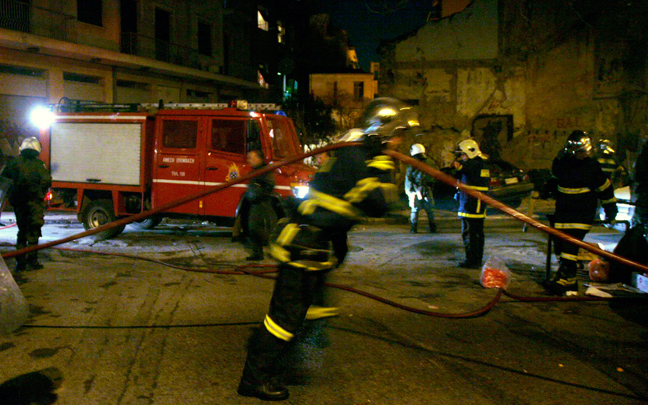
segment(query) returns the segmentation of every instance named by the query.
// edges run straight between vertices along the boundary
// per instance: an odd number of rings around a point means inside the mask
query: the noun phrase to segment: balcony
[[[27,33],[47,38],[69,42],[81,45],[89,45],[100,49],[116,50],[116,44],[111,46],[110,41],[97,37],[89,41],[87,35],[82,41],[77,32],[77,20],[75,16],[61,13],[52,10],[30,5],[28,0],[0,0],[0,28]],[[182,45],[171,43],[152,37],[135,33],[121,33],[120,53],[148,58],[177,65],[208,71],[212,57],[200,55],[198,50]]]
[[[210,58],[206,56],[201,56],[197,50],[189,47],[164,41],[156,38],[134,33],[121,33],[121,52],[127,54],[149,58],[161,61],[202,70],[208,70],[206,66],[201,66],[201,60],[208,61]]]
[[[2,0],[0,3],[0,28],[23,32],[59,40],[70,41],[71,34],[74,34],[76,20],[74,16],[67,15],[43,8],[30,5],[28,1],[8,0]]]

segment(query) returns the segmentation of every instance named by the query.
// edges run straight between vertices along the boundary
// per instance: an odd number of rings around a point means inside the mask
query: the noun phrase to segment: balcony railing
[[[0,28],[29,33],[50,38],[69,41],[72,36],[75,25],[75,17],[43,8],[31,5],[27,2],[15,0],[0,0]]]
[[[0,0],[0,28],[23,32],[79,44],[76,32],[76,17],[71,15],[59,13],[52,10],[30,5],[28,1],[12,0]],[[121,33],[120,51],[124,53],[153,59],[183,66],[204,70],[208,69],[208,63],[211,58],[207,56],[201,56],[197,50],[187,46],[171,43],[136,33]],[[84,45],[91,45],[85,42]]]
[[[201,58],[199,52],[195,49],[185,46],[171,43],[155,38],[135,33],[121,33],[121,52],[128,54],[155,59],[161,61],[199,69],[203,68],[200,62]],[[208,60],[206,55],[203,59]]]

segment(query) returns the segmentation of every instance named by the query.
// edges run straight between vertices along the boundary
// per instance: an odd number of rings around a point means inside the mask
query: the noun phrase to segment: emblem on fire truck
[[[229,181],[235,179],[239,177],[239,167],[234,163],[232,163],[228,170],[228,174],[226,178],[226,181]]]

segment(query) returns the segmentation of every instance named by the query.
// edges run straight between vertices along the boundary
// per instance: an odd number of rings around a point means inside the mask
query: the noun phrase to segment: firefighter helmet
[[[478,156],[482,157],[483,155],[479,148],[479,147],[476,141],[472,139],[468,139],[460,142],[455,153],[465,153],[470,160]]]
[[[419,154],[425,154],[426,150],[424,146],[422,144],[418,143],[411,145],[410,154],[411,156],[415,156]]]
[[[615,153],[615,151],[611,146],[611,141],[607,139],[603,138],[598,141],[598,145],[597,145],[600,152],[611,154]]]
[[[37,138],[33,137],[29,137],[29,138],[24,139],[19,149],[20,152],[27,149],[36,151],[40,154],[42,150],[42,148],[41,144]]]
[[[590,152],[592,148],[590,136],[586,132],[579,130],[574,130],[568,137],[564,147],[564,150],[567,154],[574,155],[579,151]]]
[[[420,126],[417,113],[413,107],[408,105],[397,99],[393,98],[384,97],[372,100],[367,106],[359,120],[358,127],[363,129],[366,135],[377,135],[382,138],[394,136],[397,131],[416,127]]]

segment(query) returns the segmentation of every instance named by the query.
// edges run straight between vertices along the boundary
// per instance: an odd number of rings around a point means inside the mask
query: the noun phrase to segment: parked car
[[[514,208],[520,207],[523,199],[529,196],[534,189],[534,184],[527,172],[520,169],[508,162],[501,160],[487,160],[486,164],[490,171],[491,178],[490,185],[490,189],[486,194],[501,202]],[[455,199],[456,188],[437,180],[434,184],[433,191],[436,208],[450,210],[455,210],[459,207]],[[440,169],[443,172],[450,175],[453,171],[451,167]]]

